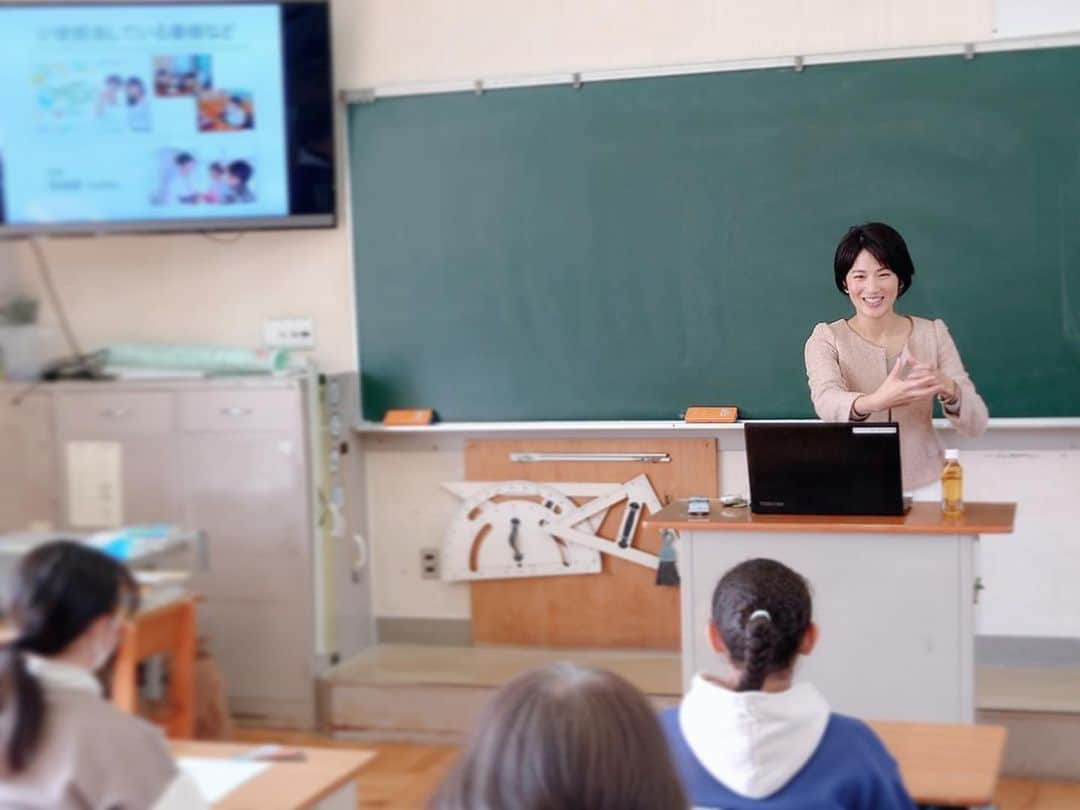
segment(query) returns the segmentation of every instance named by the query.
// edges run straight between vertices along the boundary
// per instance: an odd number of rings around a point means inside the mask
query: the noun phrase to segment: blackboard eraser
[[[684,414],[684,422],[689,423],[734,423],[737,418],[737,408],[733,406],[692,406],[687,408]]]
[[[382,422],[383,426],[419,426],[432,424],[435,420],[435,414],[433,409],[389,409],[384,415]]]

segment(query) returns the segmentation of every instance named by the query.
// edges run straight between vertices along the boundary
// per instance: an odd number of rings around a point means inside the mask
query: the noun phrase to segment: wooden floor
[[[360,748],[376,752],[376,759],[364,769],[359,780],[359,808],[363,810],[422,810],[426,800],[457,754],[458,747],[396,743],[362,743],[336,740],[317,734],[273,729],[239,728],[232,737],[235,741],[255,743],[277,742],[283,744],[351,748]],[[1004,779],[1000,784],[996,799],[996,810],[1077,810],[1080,806],[1080,783],[1037,782],[1028,780]]]

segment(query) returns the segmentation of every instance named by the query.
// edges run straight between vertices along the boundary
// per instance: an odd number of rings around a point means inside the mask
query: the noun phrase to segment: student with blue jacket
[[[781,563],[766,559],[753,559],[736,566],[721,579],[714,592],[708,633],[713,648],[731,663],[731,676],[697,673],[679,707],[665,711],[660,717],[678,770],[694,807],[734,810],[909,810],[915,807],[902,784],[897,765],[873,731],[858,719],[831,712],[823,696],[812,684],[792,682],[797,656],[810,654],[817,640],[809,589],[803,577]]]

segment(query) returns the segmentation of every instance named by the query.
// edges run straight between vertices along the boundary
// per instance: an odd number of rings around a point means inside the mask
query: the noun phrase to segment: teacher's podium
[[[682,665],[684,690],[696,671],[724,672],[727,664],[709,647],[706,632],[714,586],[725,572],[744,560],[763,556],[785,563],[808,579],[813,597],[813,615],[821,633],[815,651],[797,664],[796,679],[815,683],[835,711],[874,719],[963,723],[974,722],[974,626],[977,600],[976,543],[981,534],[1012,533],[1016,504],[968,503],[962,518],[944,518],[939,504],[916,502],[904,517],[758,515],[712,501],[710,516],[689,517],[686,503],[679,501],[648,518],[647,525],[678,530],[678,566],[681,578]]]

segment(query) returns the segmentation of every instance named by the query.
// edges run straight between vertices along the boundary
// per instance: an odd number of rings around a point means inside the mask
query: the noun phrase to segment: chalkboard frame
[[[831,282],[831,252],[843,228],[857,220],[884,219],[906,234],[917,268],[915,283],[901,308],[948,322],[970,372],[995,417],[1051,417],[1080,415],[1080,227],[1080,113],[1067,106],[1080,88],[1080,48],[983,54],[971,62],[954,56],[816,66],[801,73],[782,69],[617,81],[582,88],[548,87],[382,100],[349,108],[358,330],[364,418],[377,420],[388,407],[435,407],[444,420],[673,419],[689,404],[735,404],[746,417],[810,417],[801,344],[815,322],[844,316],[850,311]],[[744,170],[726,189],[714,182]]]

